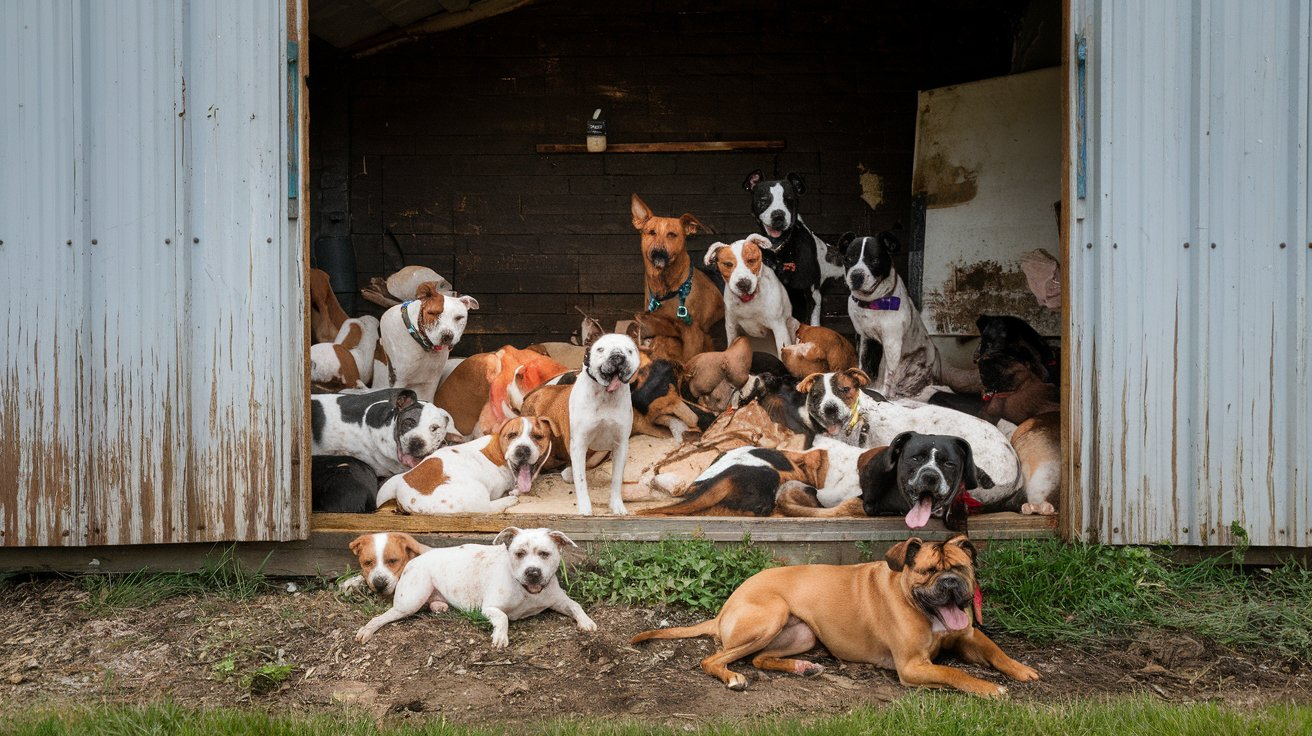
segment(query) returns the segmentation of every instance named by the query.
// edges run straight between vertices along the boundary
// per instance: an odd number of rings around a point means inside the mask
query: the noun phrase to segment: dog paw
[[[581,631],[588,632],[593,632],[597,630],[597,625],[593,620],[586,616],[578,621],[578,627]]]
[[[747,678],[743,675],[735,673],[726,684],[727,688],[734,691],[741,691],[745,690],[748,684]]]
[[[568,483],[572,483],[573,479],[572,466],[567,466],[561,470],[561,476],[564,481]]]
[[[1018,663],[1015,671],[1009,674],[1014,680],[1021,681],[1036,681],[1041,679],[1039,673],[1032,668]]]
[[[367,627],[363,627],[358,630],[355,638],[358,643],[363,644],[367,643],[371,639],[372,633],[367,630]]]
[[[431,601],[428,606],[433,613],[441,613],[449,610],[449,605],[444,601]]]
[[[508,633],[494,632],[492,636],[492,645],[494,648],[501,649],[508,647],[509,644]]]
[[[610,505],[610,511],[612,515],[621,516],[629,515],[630,513],[622,503]]]
[[[799,662],[795,667],[796,674],[806,677],[813,677],[822,674],[825,670],[824,666],[816,663],[804,662]]]

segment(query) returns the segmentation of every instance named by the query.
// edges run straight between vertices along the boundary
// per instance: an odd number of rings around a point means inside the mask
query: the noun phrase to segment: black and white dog
[[[868,516],[891,514],[904,515],[908,527],[914,529],[922,528],[931,517],[941,518],[948,529],[962,532],[966,526],[966,505],[961,492],[978,489],[980,485],[970,444],[958,436],[924,434],[910,431],[897,434],[885,449],[860,468],[860,482],[863,508]]]
[[[458,437],[451,414],[428,402],[418,400],[416,393],[409,389],[385,389],[366,393],[338,394],[319,394],[311,396],[312,455],[344,455],[354,457],[368,464],[378,477],[389,476],[409,470],[450,439]]]
[[[798,209],[800,196],[805,190],[804,179],[794,172],[779,180],[766,180],[759,169],[748,175],[742,186],[752,195],[752,211],[756,226],[769,240],[772,246],[764,255],[765,263],[778,275],[791,301],[793,317],[803,324],[820,325],[821,298],[819,289],[826,280],[844,278],[843,266],[838,252],[817,236],[803,222]]]
[[[932,384],[945,384],[954,391],[977,394],[981,388],[977,372],[954,367],[944,362],[930,336],[919,311],[910,298],[906,285],[893,266],[892,256],[900,247],[899,241],[888,231],[873,237],[857,237],[848,232],[840,238],[838,247],[844,258],[846,282],[849,289],[848,312],[858,339],[858,364],[864,370],[871,370],[874,377],[873,388],[891,399],[916,397]],[[872,340],[882,344],[883,354],[879,367],[867,364],[867,354]]]

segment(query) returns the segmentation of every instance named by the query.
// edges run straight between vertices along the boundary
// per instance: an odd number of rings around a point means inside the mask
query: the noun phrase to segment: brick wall
[[[801,211],[811,228],[830,239],[847,229],[866,235],[908,219],[917,90],[1009,73],[1014,31],[1028,3],[823,1],[762,9],[762,2],[624,2],[581,0],[541,3],[364,59],[335,58],[326,43],[313,46],[326,60],[312,59],[312,155],[316,155],[315,235],[350,232],[362,283],[398,265],[387,254],[393,233],[407,263],[429,265],[481,303],[457,352],[463,354],[544,339],[564,339],[580,323],[576,306],[608,323],[642,307],[641,257],[629,214],[629,195],[637,191],[658,214],[694,213],[728,240],[752,231],[748,197],[740,185],[750,170],[802,173],[808,184]],[[535,143],[583,143],[584,120],[599,106],[610,125],[610,142],[746,139],[785,139],[788,147],[780,153],[596,154],[538,155]],[[862,199],[861,170],[874,172],[882,181],[882,200],[874,210]],[[826,296],[826,324],[850,330],[841,292]],[[690,241],[696,258],[715,237],[702,235]],[[330,215],[345,197],[349,226]]]

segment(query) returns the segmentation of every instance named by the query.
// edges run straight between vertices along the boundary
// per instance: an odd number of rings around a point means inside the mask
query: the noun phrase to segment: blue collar
[[[681,286],[677,289],[659,297],[650,296],[646,312],[654,312],[662,306],[662,302],[677,296],[679,300],[679,305],[676,311],[677,318],[686,324],[691,325],[691,317],[685,305],[686,300],[692,288],[694,276],[694,266],[690,263],[688,276]]]
[[[438,352],[444,348],[431,342],[422,332],[418,330],[412,322],[408,313],[408,306],[416,300],[410,300],[401,303],[401,316],[404,324],[410,335],[425,352]]]
[[[861,308],[878,311],[895,311],[900,309],[900,297],[894,296],[881,297],[870,301],[862,301],[853,296],[852,300]]]

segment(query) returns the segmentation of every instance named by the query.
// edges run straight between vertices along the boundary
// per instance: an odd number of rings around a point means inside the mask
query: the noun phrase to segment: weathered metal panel
[[[104,544],[302,538],[307,533],[298,454],[304,418],[301,228],[287,217],[286,11],[282,2],[33,2],[5,5],[0,12],[6,58],[1,103],[8,132],[0,148],[5,176],[0,201],[0,260],[11,290],[0,388],[6,441],[0,495],[7,545]]]
[[[1309,214],[1309,46],[1312,24],[1307,0],[1254,3],[1173,1],[1145,3],[1074,1],[1071,34],[1087,37],[1087,198],[1078,200],[1067,269],[1070,302],[1068,342],[1075,455],[1074,537],[1116,543],[1233,544],[1232,523],[1245,529],[1253,545],[1312,546],[1312,415],[1309,411],[1308,296],[1312,286]],[[1072,120],[1071,160],[1079,158],[1078,120]]]

